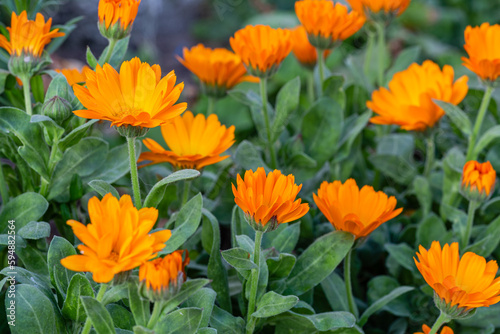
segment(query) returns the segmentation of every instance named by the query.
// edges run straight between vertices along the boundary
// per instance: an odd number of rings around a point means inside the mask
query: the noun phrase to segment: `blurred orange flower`
[[[438,120],[444,115],[444,110],[434,103],[433,98],[457,105],[464,99],[468,91],[468,76],[463,76],[454,82],[454,71],[452,67],[447,65],[441,71],[440,66],[429,60],[420,65],[413,63],[408,69],[395,74],[389,85],[389,89],[383,87],[373,92],[371,101],[367,102],[367,107],[374,111],[378,115],[370,119],[373,124],[398,125],[405,130],[423,131],[429,127],[433,127]]]
[[[416,332],[413,334],[429,334],[431,330],[432,329],[428,326],[424,324],[422,327],[423,332]],[[454,332],[450,327],[446,326],[444,326],[441,331],[440,334],[454,334]]]
[[[46,22],[43,14],[37,13],[35,21],[29,20],[28,21],[27,12],[23,11],[18,17],[15,12],[12,13],[11,20],[11,26],[7,28],[10,36],[8,40],[4,35],[0,34],[0,47],[4,48],[10,55],[20,56],[24,53],[36,57],[40,57],[42,54],[46,45],[54,38],[66,35],[58,29],[51,30],[52,18],[49,18]]]
[[[365,20],[361,14],[355,11],[348,12],[348,8],[340,3],[334,3],[328,0],[303,0],[295,2],[295,11],[298,18],[301,23],[305,28],[308,34],[309,40],[313,46],[322,49],[329,49],[333,47],[335,42],[347,39],[363,27]]]
[[[487,307],[500,301],[500,277],[495,278],[498,268],[497,262],[493,260],[486,262],[485,258],[474,253],[470,252],[465,253],[460,260],[458,243],[445,244],[443,249],[438,241],[434,241],[428,251],[422,246],[419,247],[418,260],[414,258],[415,264],[427,283],[432,287],[442,303],[446,303],[446,307],[451,310],[456,305],[459,311],[467,311],[474,308],[481,307]]]
[[[309,42],[306,30],[303,26],[298,26],[291,30],[291,38],[293,43],[292,46],[292,50],[295,56],[303,66],[310,67],[315,67],[317,60],[317,52],[315,47]],[[323,54],[324,58],[325,58],[330,54],[330,50],[325,50]]]
[[[67,80],[69,85],[72,86],[76,84],[81,84],[85,83],[86,77],[86,76],[85,72],[89,71],[93,71],[92,70],[89,66],[85,65],[81,70],[75,69],[55,69],[56,72],[61,73],[65,76]]]
[[[483,79],[483,80],[496,81],[500,75],[500,46],[497,44],[500,39],[500,25],[496,24],[491,26],[489,23],[483,23],[481,26],[477,27],[468,26],[465,31],[465,43],[464,47],[470,58],[463,57],[464,64],[463,65]]]
[[[301,218],[309,211],[309,205],[306,203],[301,204],[301,199],[296,199],[297,195],[301,189],[302,185],[297,186],[293,175],[284,176],[278,169],[271,172],[266,176],[265,169],[261,167],[255,172],[248,170],[245,173],[243,180],[239,174],[237,177],[237,188],[233,183],[232,188],[236,203],[244,212],[249,219],[252,226],[257,229],[267,231],[274,230],[280,224],[291,222]]]
[[[313,193],[313,199],[318,207],[332,225],[338,230],[350,232],[358,238],[367,236],[382,224],[391,219],[397,216],[402,212],[403,208],[395,209],[397,202],[394,196],[389,197],[381,191],[376,192],[371,186],[364,186],[360,191],[354,179],[349,179],[343,184],[339,181],[335,181],[331,183],[324,181],[319,188],[317,195]]]
[[[464,166],[462,176],[462,189],[470,194],[475,194],[476,197],[487,198],[493,191],[495,186],[496,178],[496,172],[490,162],[480,163],[476,161],[472,160],[467,162]]]
[[[116,274],[134,269],[156,256],[156,253],[165,247],[165,243],[171,236],[171,230],[164,230],[149,234],[158,219],[158,210],[154,208],[145,208],[138,210],[134,207],[130,195],[124,195],[119,200],[108,193],[101,201],[96,197],[91,198],[88,203],[88,207],[91,223],[86,225],[71,219],[67,222],[72,228],[74,233],[83,244],[78,246],[81,255],[71,255],[61,260],[62,265],[72,271],[87,272],[92,272],[94,281],[98,283],[106,283],[111,281]]]
[[[98,13],[100,24],[105,26],[106,29],[109,29],[111,25],[116,25],[114,24],[119,23],[120,27],[124,30],[128,29],[133,23],[136,17],[138,12],[138,8],[142,0],[99,0]]]
[[[174,167],[200,170],[206,166],[211,165],[226,159],[230,155],[219,156],[229,149],[235,142],[234,134],[235,126],[227,128],[219,122],[217,115],[213,114],[207,118],[202,114],[198,114],[195,118],[189,110],[184,115],[176,118],[171,122],[161,127],[162,135],[170,150],[166,150],[153,139],[147,138],[143,140],[144,145],[152,152],[145,152],[140,155],[138,162],[147,161],[153,161],[140,167],[166,162],[171,163]]]
[[[86,87],[74,85],[75,94],[80,101],[88,110],[77,110],[73,112],[77,115],[84,118],[108,120],[112,122],[111,126],[129,126],[151,128],[165,124],[185,111],[187,107],[186,103],[176,103],[184,87],[183,83],[176,85],[176,76],[173,70],[161,79],[161,69],[159,65],[151,65],[142,62],[137,57],[129,61],[122,62],[119,74],[110,64],[104,64],[104,68],[98,65],[95,71],[86,71]]]
[[[242,60],[250,74],[260,77],[268,77],[275,73],[281,63],[288,55],[292,49],[292,42],[290,36],[290,31],[285,29],[272,29],[270,26],[260,25],[253,26],[249,25],[244,28],[237,31],[230,39],[230,44],[233,50]]]
[[[347,0],[352,9],[368,17],[370,13],[379,14],[377,13],[383,12],[386,14],[401,15],[407,8],[412,0]]]

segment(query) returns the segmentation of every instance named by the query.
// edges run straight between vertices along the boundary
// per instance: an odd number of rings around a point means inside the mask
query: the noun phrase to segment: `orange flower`
[[[360,191],[354,179],[349,179],[343,184],[339,181],[335,181],[331,183],[324,181],[321,185],[318,191],[318,195],[313,194],[313,199],[318,207],[332,225],[338,230],[350,232],[358,238],[367,236],[383,223],[397,216],[402,212],[403,208],[395,209],[397,202],[394,196],[389,197],[381,191],[376,192],[371,186],[364,186]]]
[[[160,258],[162,257],[144,263],[140,266],[139,273],[139,279],[143,285],[141,289],[144,295],[146,295],[152,300],[164,300],[179,290],[182,284],[186,279],[185,267],[189,264],[190,260],[187,253],[183,261],[183,255],[184,251],[179,250]]]
[[[279,170],[270,171],[266,178],[265,168],[259,167],[255,173],[251,170],[246,170],[243,180],[239,174],[237,177],[237,188],[233,183],[232,188],[236,203],[246,214],[254,228],[267,231],[274,230],[280,224],[291,222],[301,218],[309,211],[309,206],[307,203],[301,204],[301,199],[295,199],[301,189],[302,185],[297,186],[293,175],[284,176]]]
[[[394,15],[401,15],[407,8],[412,0],[347,0],[352,9],[366,16],[370,16],[370,14],[377,14],[381,12],[385,14]]]
[[[220,123],[217,116],[214,113],[207,118],[202,114],[198,114],[195,118],[189,110],[184,115],[176,118],[171,122],[161,127],[162,134],[164,139],[171,151],[166,150],[154,140],[149,138],[143,140],[144,145],[152,152],[145,152],[140,155],[138,162],[149,160],[153,162],[143,166],[167,162],[178,168],[197,169],[199,170],[206,166],[211,165],[226,159],[229,155],[223,156],[219,156],[233,145],[235,141],[234,136],[234,125],[228,128]]]
[[[500,46],[497,44],[500,39],[500,25],[497,24],[492,26],[488,23],[484,23],[479,27],[474,27],[468,26],[465,31],[465,43],[464,47],[470,58],[463,57],[464,65],[466,67],[484,80],[496,81],[500,75]]]
[[[78,110],[73,112],[77,115],[84,118],[108,120],[112,122],[111,126],[129,126],[151,128],[165,124],[186,110],[188,104],[184,103],[176,104],[185,84],[174,85],[177,79],[173,70],[161,79],[161,69],[159,65],[151,65],[142,62],[137,57],[129,61],[122,62],[119,74],[110,64],[104,64],[104,67],[97,65],[96,71],[86,71],[86,87],[80,86],[74,86],[75,95],[88,110]]]
[[[27,12],[23,11],[18,17],[15,12],[12,13],[11,20],[11,27],[7,27],[10,37],[9,41],[5,36],[0,34],[0,47],[4,48],[10,55],[20,56],[24,53],[38,58],[42,55],[45,46],[54,38],[66,35],[58,29],[51,30],[52,18],[49,18],[46,22],[43,14],[37,13],[35,21],[29,20],[28,21]]]
[[[348,8],[344,5],[327,0],[303,0],[295,2],[295,11],[298,18],[301,23],[305,28],[308,34],[311,44],[316,47],[322,49],[329,49],[333,47],[335,42],[345,40],[361,29],[365,22],[364,17],[359,13],[355,11],[348,12]]]
[[[128,29],[134,22],[138,12],[138,8],[142,0],[99,0],[98,13],[100,25],[103,25],[107,30],[112,25],[119,23],[119,26],[124,30]]]
[[[72,86],[76,84],[81,84],[85,83],[86,78],[86,74],[84,74],[88,71],[92,71],[92,70],[89,66],[85,65],[82,69],[83,70],[73,69],[55,69],[56,72],[61,73],[65,76],[67,80],[69,85]]]
[[[367,107],[379,115],[371,118],[371,122],[377,124],[398,125],[405,130],[423,131],[428,127],[433,127],[445,113],[438,105],[434,103],[433,99],[441,100],[456,105],[462,101],[468,92],[467,77],[463,76],[454,82],[454,71],[452,67],[447,65],[441,70],[438,65],[430,61],[425,61],[423,65],[413,64],[407,69],[395,74],[389,85],[389,89],[383,87],[372,93],[372,101],[367,102]]]
[[[444,326],[441,331],[440,334],[454,334],[453,330],[449,327],[448,326]],[[429,334],[431,329],[431,328],[424,324],[422,327],[423,332],[416,332],[413,334]]]
[[[242,60],[250,74],[260,77],[268,77],[275,73],[281,63],[288,55],[291,51],[292,47],[292,43],[289,30],[279,29],[272,29],[271,27],[262,25],[253,26],[249,25],[235,33],[234,37],[230,37],[230,43],[233,50]]]
[[[295,56],[303,66],[310,67],[314,67],[317,61],[317,52],[315,47],[309,42],[306,30],[303,26],[299,26],[291,30],[292,36],[291,38],[293,43],[292,46],[293,46],[292,50]],[[326,58],[330,52],[330,50],[325,50],[323,54],[324,58]]]
[[[464,165],[462,177],[462,190],[467,194],[472,196],[476,199],[484,199],[490,196],[494,189],[496,180],[496,172],[489,161],[482,163],[473,160],[468,162]]]
[[[84,243],[78,246],[81,255],[72,255],[61,260],[62,265],[72,271],[92,272],[94,281],[98,283],[106,283],[112,280],[115,274],[131,270],[141,265],[145,262],[155,257],[157,252],[165,247],[165,243],[171,236],[171,230],[164,230],[149,234],[158,219],[158,210],[154,208],[144,208],[138,211],[133,205],[129,195],[125,195],[119,200],[108,193],[101,201],[96,197],[91,198],[88,203],[88,207],[91,223],[86,225],[70,219],[67,224],[72,227],[74,234]]]
[[[415,264],[427,283],[434,289],[435,293],[439,299],[437,305],[441,302],[446,304],[446,311],[441,304],[442,312],[458,311],[463,313],[477,307],[487,307],[500,301],[500,277],[495,278],[498,268],[497,261],[492,261],[486,262],[485,258],[474,253],[470,252],[465,253],[460,260],[459,255],[459,248],[458,243],[445,244],[442,250],[439,241],[434,241],[428,251],[424,247],[420,246],[417,255],[418,261],[414,258]],[[450,310],[457,304],[457,310]]]
[[[210,49],[206,47],[202,44],[198,44],[190,49],[183,48],[183,58],[176,57],[181,63],[198,77],[206,94],[217,97],[224,96],[226,92],[242,81],[259,82],[258,78],[246,75],[247,72],[239,56],[228,50],[223,48]]]

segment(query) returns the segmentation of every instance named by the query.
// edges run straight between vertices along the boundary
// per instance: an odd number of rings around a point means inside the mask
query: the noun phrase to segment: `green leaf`
[[[495,250],[498,246],[500,242],[500,216],[493,221],[491,221],[483,232],[479,234],[474,243],[465,249],[464,252],[473,252],[481,256],[486,257],[490,256]]]
[[[97,67],[98,61],[92,52],[89,46],[87,46],[86,55],[86,59],[89,66],[93,69],[94,69]]]
[[[232,249],[225,250],[221,252],[224,259],[242,275],[245,279],[249,279],[250,274],[251,270],[257,268],[256,264],[250,259],[251,255],[245,250],[241,248],[230,248]]]
[[[185,282],[183,284],[180,291],[165,302],[165,305],[162,313],[168,313],[173,310],[190,297],[197,293],[206,285],[210,282],[208,279],[193,279]]]
[[[399,283],[394,277],[381,275],[373,278],[368,282],[368,288],[367,295],[368,303],[371,304],[389,294],[394,290],[400,287]],[[412,298],[409,296],[400,296],[389,303],[382,308],[382,309],[391,313],[399,317],[411,317],[411,312],[409,300]]]
[[[137,325],[142,326],[146,326],[150,318],[150,304],[149,300],[143,300],[139,294],[137,283],[133,282],[129,282],[128,287],[128,294],[130,309]]]
[[[89,120],[87,122],[71,131],[71,132],[59,141],[59,146],[60,150],[64,152],[65,151],[70,147],[77,144],[85,135],[86,133],[93,124],[94,124],[99,121],[97,120]]]
[[[236,317],[220,308],[216,306],[214,307],[210,321],[210,326],[216,329],[218,334],[241,334],[245,333],[245,321],[240,317]]]
[[[200,322],[202,317],[202,310],[197,308],[182,308],[168,314],[162,313],[154,329],[157,333],[168,334],[195,334],[199,327]]]
[[[317,331],[329,331],[341,328],[350,328],[354,327],[356,320],[353,314],[346,312],[331,312],[309,315],[300,314],[292,311],[289,311],[276,317],[275,320],[281,323],[285,323],[287,327],[292,328],[296,331],[300,331],[304,332],[313,333]]]
[[[500,304],[496,304],[489,307],[484,307],[478,308],[476,313],[473,318],[459,319],[455,320],[463,326],[468,326],[477,328],[486,327],[490,324],[494,325],[496,328],[500,328],[500,317],[497,316],[500,312]]]
[[[135,324],[132,314],[124,307],[118,304],[110,304],[106,306],[106,309],[109,313],[113,321],[117,334],[124,333],[131,333],[132,330]]]
[[[261,154],[253,144],[246,140],[243,140],[239,145],[234,155],[234,159],[237,164],[242,168],[246,170],[255,170],[260,167],[263,167],[267,172],[271,170],[265,163],[262,158]]]
[[[269,272],[269,278],[275,280],[283,279],[289,276],[295,264],[296,260],[295,256],[285,253],[280,253],[278,258],[269,258],[266,260]]]
[[[201,320],[199,326],[202,327],[208,327],[210,318],[214,305],[217,293],[213,290],[208,288],[202,288],[192,295],[186,300],[185,305],[188,307],[193,307],[198,308],[202,310],[202,315]]]
[[[117,41],[110,58],[108,62],[106,62],[115,68],[119,67],[122,62],[128,48],[129,41],[131,36],[127,36],[127,37]],[[108,53],[109,45],[103,50],[98,62],[102,66],[104,65],[104,61],[106,58]]]
[[[443,109],[452,122],[464,135],[469,136],[472,134],[472,125],[469,118],[466,113],[457,106],[453,104],[438,100],[434,99],[433,102]]]
[[[31,77],[30,84],[31,92],[32,92],[35,103],[43,103],[44,99],[44,85],[42,77],[40,74],[38,74]]]
[[[40,291],[45,294],[48,298],[52,298],[54,294],[51,289],[51,285],[49,279],[46,277],[29,271],[24,268],[20,267],[14,267],[13,271],[9,266],[0,271],[0,274],[6,276],[11,276],[14,271],[16,274],[16,282],[20,284],[32,285],[36,287]]]
[[[47,278],[49,274],[47,267],[47,263],[45,259],[45,254],[41,254],[43,253],[29,244],[28,246],[24,248],[16,249],[16,254],[19,258],[23,264],[25,268],[31,272],[36,273]]]
[[[88,316],[91,320],[94,328],[97,334],[109,334],[116,333],[114,326],[113,321],[109,313],[103,305],[95,299],[91,297],[85,296],[80,296],[85,310]]]
[[[301,254],[296,263],[294,268],[287,281],[287,289],[285,293],[300,295],[306,292],[318,284],[331,274],[346,255],[351,248],[354,242],[354,236],[350,233],[339,231],[334,231],[319,238]]]
[[[447,152],[443,160],[443,166],[444,176],[442,190],[443,195],[441,200],[440,215],[443,220],[447,220],[447,206],[453,207],[458,206],[461,197],[459,194],[461,184],[460,181],[463,167],[465,163],[465,157],[459,148],[455,147]]]
[[[46,93],[45,100],[46,101],[56,96],[60,97],[70,102],[74,99],[74,94],[72,89],[68,83],[66,77],[61,73],[57,73],[52,79]]]
[[[115,197],[119,199],[121,197],[120,196],[117,190],[112,186],[106,182],[101,180],[94,180],[88,183],[90,187],[96,191],[103,197],[107,194],[110,193]]]
[[[239,102],[244,104],[250,107],[257,107],[258,109],[262,109],[262,100],[259,94],[253,91],[254,90],[249,90],[245,91],[240,89],[233,89],[229,91],[228,90],[228,95]]]
[[[405,243],[401,243],[399,244],[385,244],[385,248],[394,259],[402,266],[410,271],[415,272],[416,268],[413,259],[416,253],[414,249],[413,249]]]
[[[31,118],[30,122],[33,123],[41,123],[42,125],[45,129],[51,142],[48,144],[51,144],[59,140],[64,133],[65,129],[61,127],[53,120],[50,117],[42,115],[33,115]]]
[[[299,239],[300,233],[300,221],[294,224],[290,224],[277,236],[272,240],[271,246],[275,248],[278,252],[282,253],[291,253],[295,248]]]
[[[347,298],[347,294],[345,288],[345,284],[342,278],[334,272],[321,282],[321,286],[330,306],[331,306],[333,311],[348,311],[349,309]]]
[[[8,246],[9,244],[9,240],[12,245],[13,239],[12,241],[12,236],[7,234],[0,234],[0,246]],[[15,241],[16,248],[23,248],[27,246],[26,242],[23,238],[18,235],[17,234],[14,238],[14,243]]]
[[[263,295],[259,301],[257,305],[257,309],[252,315],[253,317],[260,318],[266,318],[274,316],[280,314],[289,310],[297,304],[299,300],[299,298],[295,296],[283,296],[271,291]]]
[[[106,291],[103,298],[101,302],[104,306],[105,305],[118,302],[123,299],[129,299],[128,286],[127,284],[122,284],[120,285],[116,285],[112,287]]]
[[[85,296],[94,297],[94,292],[90,283],[84,275],[80,274],[75,274],[71,279],[65,300],[61,311],[64,316],[69,319],[80,323],[85,321],[86,317],[86,313],[80,296]]]
[[[432,194],[430,186],[428,179],[424,177],[419,175],[420,176],[416,176],[413,182],[413,189],[422,209],[423,213],[423,217],[426,217],[429,213],[431,209],[432,201]]]
[[[49,224],[45,222],[36,222],[32,221],[18,230],[18,235],[25,239],[35,240],[49,237],[51,229]]]
[[[5,205],[0,213],[0,232],[3,233],[6,231],[9,220],[15,220],[16,229],[20,229],[31,221],[37,221],[44,215],[48,208],[48,203],[44,197],[36,193],[31,192],[27,192],[12,199]]]
[[[474,156],[476,157],[488,147],[491,143],[499,138],[500,138],[500,125],[496,125],[487,130],[480,138],[474,148]]]
[[[277,140],[280,135],[287,124],[289,118],[292,112],[297,109],[299,104],[300,90],[300,77],[296,77],[288,82],[282,87],[278,93],[276,100],[276,114],[275,119],[272,125],[271,132],[271,137],[273,142]]]
[[[156,208],[159,204],[164,195],[168,185],[181,181],[191,180],[200,176],[200,172],[196,170],[186,169],[175,172],[164,178],[155,184],[148,194],[144,202],[144,207],[152,207]]]
[[[337,145],[337,149],[339,149],[344,145],[348,150],[352,146],[353,142],[366,126],[368,122],[372,115],[372,111],[367,111],[362,114],[358,116],[359,115],[353,115],[345,120],[343,129],[342,134]]]
[[[417,62],[421,52],[421,46],[413,46],[405,49],[400,52],[391,68],[388,71],[386,75],[387,83],[392,80],[394,74],[407,69],[411,64]]]
[[[415,288],[406,286],[402,286],[397,288],[387,295],[381,298],[367,308],[361,316],[357,324],[362,327],[368,321],[369,317],[382,308],[390,302],[401,295],[413,290]]]
[[[142,326],[138,326],[138,325],[133,327],[133,333],[136,334],[155,334],[155,331],[149,329]]]
[[[199,328],[196,334],[218,334],[218,331],[216,329],[207,327],[203,327],[205,328]]]
[[[73,277],[76,273],[67,269],[60,263],[61,259],[65,258],[72,255],[76,255],[75,249],[71,243],[62,237],[54,236],[50,244],[47,256],[47,263],[51,281],[53,285],[58,289],[61,294],[65,295],[68,288]]]
[[[10,72],[3,69],[0,69],[0,94],[2,94],[5,90],[5,86],[8,78],[10,74]]]
[[[433,241],[441,241],[442,244],[447,241],[447,232],[446,227],[443,221],[433,213],[419,224],[417,228],[417,239],[416,246],[421,245],[427,249],[430,247]]]

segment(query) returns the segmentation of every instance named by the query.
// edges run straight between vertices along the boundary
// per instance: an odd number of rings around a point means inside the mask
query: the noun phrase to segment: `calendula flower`
[[[261,25],[253,26],[249,25],[244,28],[237,31],[234,36],[230,38],[230,44],[233,50],[241,59],[250,74],[264,78],[269,77],[275,73],[281,63],[288,55],[291,51],[292,47],[292,42],[290,36],[290,31],[285,29],[273,29],[269,26]]]
[[[139,273],[139,280],[141,281],[141,285],[140,289],[143,296],[153,301],[165,300],[180,290],[182,284],[186,279],[185,267],[189,264],[190,260],[187,251],[186,252],[179,250],[165,256],[146,262],[140,266]],[[184,252],[186,254],[183,260]]]
[[[188,104],[184,103],[176,104],[185,84],[181,83],[176,85],[176,76],[173,70],[161,79],[161,69],[159,65],[151,65],[141,62],[137,57],[129,61],[122,62],[119,74],[111,65],[105,63],[103,67],[97,65],[96,71],[86,71],[86,87],[74,85],[75,94],[80,101],[88,110],[77,110],[73,112],[82,118],[109,120],[112,126],[139,128],[151,128],[166,124],[186,110]]]
[[[428,326],[424,324],[422,327],[423,332],[416,332],[413,334],[429,334],[431,330],[432,329]],[[444,326],[441,331],[440,334],[454,334],[453,330],[449,327],[448,326]]]
[[[118,40],[127,37],[130,33],[133,24],[137,15],[139,6],[142,0],[100,0],[98,9],[99,23],[99,30],[103,36],[109,39],[114,39]]]
[[[203,92],[209,96],[222,97],[229,90],[239,83],[244,81],[259,82],[258,78],[247,75],[246,69],[242,62],[240,57],[234,53],[224,48],[219,48],[213,49],[206,47],[202,44],[198,44],[190,49],[183,48],[183,58],[177,57],[180,62],[193,73],[197,76],[201,83]]]
[[[468,91],[468,78],[464,75],[454,82],[454,71],[452,67],[447,65],[441,70],[439,66],[431,61],[426,61],[421,65],[413,64],[407,69],[395,74],[389,85],[389,89],[383,87],[373,92],[371,101],[367,102],[367,107],[372,110],[378,115],[370,119],[373,124],[398,125],[405,130],[423,131],[429,127],[433,127],[445,113],[432,99],[443,101],[457,105],[464,99]]]
[[[458,243],[445,244],[443,249],[438,241],[434,241],[428,251],[421,245],[417,254],[418,260],[414,258],[415,264],[427,283],[432,287],[435,293],[435,301],[438,308],[452,318],[458,318],[467,315],[472,309],[480,307],[488,307],[500,301],[500,277],[495,278],[498,268],[497,262],[493,260],[487,263],[485,258],[472,252],[467,252],[460,259]]]
[[[397,202],[394,196],[388,197],[384,192],[380,191],[376,192],[371,186],[365,186],[360,190],[354,179],[349,179],[343,184],[339,181],[335,181],[331,183],[324,181],[319,188],[317,195],[313,193],[313,199],[318,207],[335,229],[352,233],[357,238],[366,237],[378,227],[385,222],[397,216],[402,212],[403,208],[395,209]]]
[[[481,26],[477,27],[468,26],[465,31],[465,43],[464,47],[470,58],[463,57],[464,65],[466,67],[477,75],[483,80],[487,80],[492,82],[497,80],[500,75],[500,46],[497,44],[500,39],[500,24],[491,25],[488,23],[483,23]]]
[[[221,156],[221,154],[228,150],[235,142],[234,134],[235,126],[227,128],[219,122],[217,115],[213,114],[206,118],[202,113],[195,116],[188,110],[185,114],[176,118],[171,122],[161,127],[161,131],[164,139],[170,150],[166,150],[154,140],[149,138],[143,140],[144,145],[152,152],[145,152],[141,154],[138,161],[153,161],[143,166],[167,162],[180,169],[196,169],[200,170],[204,167],[224,160],[230,156]]]
[[[337,41],[342,41],[348,38],[361,29],[365,22],[364,16],[356,11],[349,12],[347,7],[339,3],[334,3],[328,0],[302,0],[295,2],[295,11],[298,18],[301,23],[305,28],[308,34],[309,40],[313,46],[324,50],[332,48]]]
[[[397,16],[402,14],[407,8],[412,0],[346,0],[352,8],[354,10],[366,16],[364,17],[369,17],[373,18],[381,14],[384,16]]]
[[[76,84],[81,84],[85,83],[86,77],[86,76],[85,72],[89,71],[93,71],[92,70],[89,66],[85,65],[81,70],[75,69],[77,68],[69,69],[55,69],[56,72],[61,73],[64,75],[67,80],[69,85],[72,86]]]
[[[297,195],[301,189],[303,185],[296,185],[294,175],[285,176],[278,169],[271,172],[266,176],[265,169],[261,167],[255,172],[248,170],[245,173],[243,180],[239,174],[237,177],[237,188],[232,184],[232,190],[235,197],[235,202],[245,213],[249,222],[255,229],[263,231],[270,231],[276,229],[279,224],[287,223],[302,218],[309,210],[309,205],[306,203],[301,203],[301,199],[296,199]]]
[[[83,244],[77,246],[81,254],[69,256],[61,260],[62,265],[72,271],[87,272],[92,272],[94,281],[98,283],[106,283],[111,281],[115,275],[131,270],[154,258],[158,252],[165,247],[165,243],[171,236],[171,230],[162,230],[154,233],[150,233],[158,218],[158,210],[154,208],[144,208],[140,210],[134,207],[130,195],[124,195],[119,200],[108,193],[101,201],[96,197],[89,199],[88,208],[91,223],[86,225],[71,219],[67,222],[72,228],[74,233]]]
[[[302,65],[306,67],[312,68],[316,65],[317,59],[317,50],[309,41],[307,33],[303,26],[299,26],[291,30],[292,50],[295,56]],[[330,52],[330,50],[325,50],[323,54],[324,58],[326,58]]]
[[[496,180],[496,172],[489,161],[482,163],[473,160],[467,162],[464,166],[462,176],[462,190],[465,196],[471,200],[484,200],[491,196],[494,189]]]

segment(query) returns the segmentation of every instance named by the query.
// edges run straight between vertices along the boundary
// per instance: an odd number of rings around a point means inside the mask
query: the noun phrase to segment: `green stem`
[[[20,78],[23,84],[23,89],[25,102],[25,106],[27,114],[31,116],[33,113],[31,97],[30,78],[28,75],[21,75]]]
[[[260,78],[260,92],[262,100],[264,118],[267,135],[268,143],[269,148],[271,157],[271,168],[274,169],[277,167],[277,159],[274,144],[271,137],[271,131],[269,117],[268,108],[267,85],[267,78]]]
[[[207,117],[214,113],[215,103],[216,102],[214,97],[210,96],[208,96],[208,100],[207,113],[206,112]]]
[[[142,202],[141,198],[139,182],[138,175],[137,163],[135,151],[135,137],[127,137],[128,146],[130,163],[131,175],[131,181],[133,190],[135,206],[138,210],[142,208]]]
[[[370,29],[366,29],[368,30],[368,36],[367,47],[364,64],[364,70],[365,76],[369,76],[370,71],[372,67],[372,62],[373,52],[375,41],[375,37],[376,35],[374,31]]]
[[[356,318],[359,318],[359,313],[356,305],[355,302],[352,290],[351,271],[352,257],[353,249],[351,248],[349,252],[347,254],[344,260],[344,278],[346,291],[347,295],[349,310]]]
[[[256,320],[252,315],[254,313],[255,309],[257,295],[259,275],[260,275],[260,262],[261,244],[263,236],[263,231],[256,231],[255,238],[255,242],[254,255],[253,260],[257,267],[257,268],[251,270],[251,283],[250,296],[248,306],[246,334],[252,334],[255,328]]]
[[[482,101],[476,120],[472,135],[469,140],[469,145],[467,153],[466,161],[473,160],[477,158],[474,153],[474,149],[476,144],[476,141],[480,131],[487,111],[489,106],[494,89],[492,86],[487,86],[487,88],[482,100]]]
[[[378,82],[380,87],[383,87],[385,83],[384,62],[384,56],[386,44],[385,35],[385,28],[383,23],[377,23],[376,25],[378,36]]]
[[[107,64],[110,60],[115,47],[117,42],[117,40],[113,39],[109,39],[109,43],[108,48],[105,59],[104,58],[103,66],[106,62]]]
[[[441,312],[440,316],[437,319],[430,331],[429,334],[436,334],[439,329],[443,324],[447,323],[452,320],[451,319],[449,316],[442,312]]]
[[[432,134],[426,138],[427,149],[426,147],[426,160],[424,172],[424,176],[427,178],[429,177],[432,170],[432,168],[434,164],[435,154],[435,150],[434,135]]]
[[[466,229],[463,236],[462,240],[461,249],[464,250],[468,246],[473,225],[475,212],[479,206],[479,202],[472,200],[469,202],[468,215]]]
[[[318,90],[321,96],[323,92],[323,85],[325,77],[325,61],[323,56],[324,52],[325,51],[319,48],[316,48],[317,55],[318,61],[318,69],[320,80],[319,85],[320,83],[320,86]]]
[[[107,283],[106,283],[101,284],[101,285],[98,293],[96,299],[99,302],[101,302],[107,289],[108,285]],[[89,317],[87,315],[87,318],[81,334],[89,334],[92,327],[92,323]]]
[[[185,180],[184,183],[182,199],[182,206],[184,206],[187,202],[189,198],[189,197],[191,182],[190,180]]]
[[[58,150],[58,140],[56,140],[53,145],[51,149],[51,151],[48,164],[48,171],[50,177],[52,174],[55,162],[55,157]],[[46,198],[48,194],[48,190],[50,182],[44,178],[42,176],[42,181],[40,190],[40,194]]]
[[[2,163],[1,162],[1,157],[0,160],[0,195],[2,199],[2,205],[5,206],[9,201],[9,197],[8,190],[6,182],[3,171]]]
[[[314,85],[314,72],[311,71],[308,76],[307,79],[307,92],[308,98],[311,104],[313,104],[315,100]]]
[[[164,307],[164,303],[162,301],[158,301],[154,303],[153,312],[149,321],[148,320],[147,328],[149,329],[153,329],[157,322],[160,315],[161,315],[161,311],[162,311]]]

